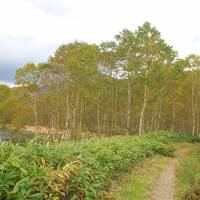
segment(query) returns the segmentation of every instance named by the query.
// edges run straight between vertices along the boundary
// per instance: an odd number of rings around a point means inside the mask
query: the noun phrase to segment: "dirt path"
[[[189,147],[183,147],[176,152],[176,157],[171,161],[167,167],[163,172],[157,182],[154,186],[152,190],[152,196],[151,200],[174,200],[175,198],[175,179],[176,169],[179,162],[185,154],[189,151]]]

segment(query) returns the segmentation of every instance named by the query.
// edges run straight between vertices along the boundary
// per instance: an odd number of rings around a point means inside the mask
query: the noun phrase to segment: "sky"
[[[199,24],[200,14],[199,10],[200,6],[200,0],[0,0],[0,83],[6,83],[13,87],[16,68],[22,67],[28,62],[38,63],[47,61],[49,56],[52,55],[61,44],[77,41],[85,41],[91,43],[99,43],[103,41],[112,40],[116,34],[126,27],[133,31],[147,20],[160,31],[163,39],[168,43],[173,46],[174,50],[178,51],[180,58],[192,53],[200,54],[200,26]]]

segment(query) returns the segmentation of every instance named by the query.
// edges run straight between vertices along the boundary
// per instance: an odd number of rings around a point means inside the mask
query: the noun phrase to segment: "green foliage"
[[[145,136],[146,137],[152,138],[153,139],[157,141],[163,142],[164,143],[168,143],[172,141],[175,142],[186,142],[191,143],[200,142],[200,137],[193,137],[192,135],[188,134],[178,134],[170,133],[166,131],[159,131],[160,134],[159,135],[155,132],[149,135]]]
[[[111,193],[114,197],[114,199],[123,200],[146,200],[151,198],[151,191],[149,190],[155,183],[171,159],[168,157],[159,156],[155,156],[152,158],[146,159],[138,164],[132,169],[126,173],[123,173],[123,174],[122,178],[115,180],[113,185],[111,189]]]
[[[178,199],[189,200],[198,200],[200,197],[199,182],[200,184],[200,148],[198,144],[195,146],[194,146],[190,153],[181,161],[179,167],[178,165],[177,174],[177,195]]]
[[[10,95],[10,88],[8,86],[4,85],[1,85],[0,83],[0,104],[4,102]]]
[[[104,190],[108,189],[111,181],[114,177],[118,177],[121,172],[131,167],[137,162],[155,154],[171,156],[172,152],[166,147],[165,143],[177,141],[184,141],[185,137],[179,135],[172,137],[172,134],[164,133],[153,133],[148,135],[140,137],[136,136],[106,138],[102,140],[94,139],[77,142],[59,142],[49,143],[47,139],[36,138],[23,145],[15,145],[10,142],[1,142],[0,147],[0,198],[9,200],[14,199],[85,199],[94,199]],[[199,141],[195,137],[192,141]]]
[[[32,63],[28,63],[27,65],[22,68],[18,69],[16,72],[16,83],[20,85],[27,85],[32,84],[30,85],[34,84],[32,85],[38,84],[38,83],[40,79],[40,70],[38,66]]]

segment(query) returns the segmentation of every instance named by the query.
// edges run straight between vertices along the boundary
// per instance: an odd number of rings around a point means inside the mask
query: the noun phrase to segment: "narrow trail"
[[[151,200],[175,200],[175,187],[176,169],[179,162],[185,154],[189,151],[189,147],[179,149],[176,153],[176,157],[169,163],[167,167],[163,172],[157,182],[152,189],[152,195]]]

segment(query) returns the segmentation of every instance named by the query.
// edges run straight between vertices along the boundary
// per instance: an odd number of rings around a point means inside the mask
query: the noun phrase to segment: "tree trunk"
[[[97,119],[98,133],[99,137],[101,134],[101,130],[100,117],[100,99],[101,93],[100,88],[98,94],[98,98],[97,111]]]
[[[68,88],[69,88],[67,83],[67,89],[66,94],[67,92],[66,97],[65,106],[66,108],[65,113],[66,111],[65,116],[65,128],[64,128],[66,133],[67,129],[68,131],[69,125],[69,92]]]
[[[38,119],[37,106],[36,97],[33,97],[33,110],[34,118],[34,122],[35,130],[38,125]]]
[[[129,136],[131,133],[130,123],[131,111],[131,101],[132,93],[130,79],[128,79],[127,92],[128,93],[127,98],[127,116],[126,127],[128,131]]]
[[[173,103],[172,112],[172,121],[171,128],[171,132],[174,132],[175,122],[175,103]]]
[[[116,131],[117,123],[117,103],[118,99],[118,95],[117,91],[118,92],[116,87],[115,92],[115,106],[114,111],[115,109],[114,116],[114,128]]]
[[[161,98],[159,95],[158,100],[158,106],[157,115],[157,119],[156,130],[160,130],[160,125],[161,127],[160,123],[161,117],[162,107],[161,102]]]
[[[195,100],[194,85],[194,81],[192,76],[192,81],[193,79],[192,84],[192,91],[191,89],[192,95],[192,135],[194,136],[195,135],[196,127],[195,111]]]
[[[81,137],[82,129],[82,120],[83,106],[83,97],[81,101],[80,114],[79,127],[79,133]]]
[[[76,114],[78,106],[79,98],[79,93],[77,93],[76,97],[76,101],[74,106],[73,113],[72,126],[72,131],[74,132],[75,131],[76,119]]]
[[[144,92],[144,98],[142,107],[140,115],[139,130],[139,135],[141,135],[144,131],[144,120],[145,110],[147,105],[148,97],[148,89],[147,85],[145,85]]]
[[[106,132],[106,126],[107,116],[108,115],[104,114],[104,117],[103,130],[104,135]]]

